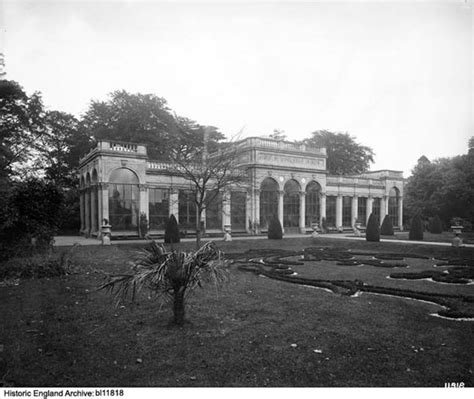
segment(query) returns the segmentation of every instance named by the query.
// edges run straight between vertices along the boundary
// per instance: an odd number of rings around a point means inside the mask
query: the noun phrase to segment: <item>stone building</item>
[[[353,228],[355,221],[365,225],[371,212],[382,222],[385,215],[389,215],[395,228],[402,229],[403,175],[400,171],[383,170],[348,176],[336,176],[328,174],[326,167],[326,149],[307,146],[269,138],[251,137],[232,144],[238,150],[240,167],[247,168],[248,181],[244,184],[226,189],[205,211],[203,222],[208,233],[224,231],[224,227],[231,229],[233,233],[254,233],[265,230],[271,217],[277,215],[286,233],[312,231],[311,226],[325,218],[328,227],[338,231]],[[103,219],[108,219],[114,235],[137,235],[140,215],[144,215],[148,221],[151,235],[163,233],[166,219],[172,214],[176,216],[182,230],[194,230],[196,221],[196,208],[193,201],[189,182],[172,173],[172,165],[148,159],[146,145],[102,141],[80,162],[80,179],[81,233],[87,236],[99,235]]]

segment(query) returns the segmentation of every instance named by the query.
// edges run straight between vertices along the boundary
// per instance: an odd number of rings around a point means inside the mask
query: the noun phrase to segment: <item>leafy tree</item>
[[[39,93],[28,96],[17,82],[5,80],[0,80],[0,183],[5,181],[16,175],[26,175],[32,167],[31,162],[33,158],[37,140],[43,134],[44,128],[44,111],[42,101]]]
[[[381,241],[380,240],[380,228],[376,218],[374,214],[372,213],[371,213],[368,220],[366,230],[366,241],[377,242]]]
[[[319,130],[312,133],[311,137],[303,141],[306,144],[318,147],[325,147],[327,152],[327,169],[330,174],[356,174],[365,172],[369,170],[370,164],[374,162],[374,154],[372,148],[356,143],[355,138],[346,133],[336,133],[325,130]]]
[[[411,226],[409,232],[409,240],[419,240],[419,241],[423,240],[423,224],[422,219],[419,213],[417,213],[413,218],[411,222]]]
[[[170,171],[190,183],[191,196],[196,206],[197,211],[196,226],[196,247],[200,247],[203,230],[201,223],[203,211],[218,199],[220,193],[233,186],[241,184],[246,178],[246,171],[239,167],[239,149],[232,142],[222,143],[214,143],[212,147],[217,150],[209,152],[208,138],[217,131],[215,127],[204,127],[203,142],[190,142],[189,145],[181,146],[170,151],[170,156],[172,164]]]
[[[84,130],[80,123],[73,115],[57,111],[47,111],[44,117],[44,132],[36,146],[41,155],[38,161],[45,170],[45,178],[62,187],[72,188],[77,186],[77,175],[80,158],[90,150],[92,142],[89,136]]]
[[[383,235],[394,235],[394,232],[392,223],[391,219],[389,215],[386,215],[384,218],[382,225],[380,229],[380,234]]]
[[[125,300],[130,294],[133,300],[137,293],[143,289],[148,289],[158,298],[171,303],[173,308],[173,315],[172,324],[182,326],[185,321],[185,304],[196,287],[202,287],[202,282],[212,282],[217,288],[227,280],[226,264],[221,252],[217,250],[213,242],[208,242],[195,252],[166,252],[162,245],[152,242],[151,246],[141,251],[137,259],[133,264],[130,274],[109,277],[107,282],[101,288],[109,291],[120,301]]]
[[[435,159],[432,163],[424,157],[420,158],[405,186],[405,199],[406,217],[413,218],[419,211],[422,218],[427,219],[438,215],[444,224],[448,226],[452,217],[460,217],[474,223],[474,152],[470,150],[467,154],[448,158]]]
[[[270,221],[267,234],[269,239],[282,239],[283,237],[282,227],[280,222],[278,218],[274,216]]]
[[[15,182],[12,189],[0,210],[0,252],[4,258],[15,255],[17,251],[26,254],[35,250],[49,249],[54,236],[58,231],[63,194],[53,183],[38,179],[29,178],[23,181]]]
[[[96,140],[112,140],[147,144],[149,158],[159,160],[169,160],[170,149],[188,145],[188,142],[199,140],[200,126],[191,120],[173,115],[165,99],[152,94],[131,94],[122,90],[111,93],[108,101],[92,101],[83,119],[84,126]]]
[[[176,219],[174,215],[172,214],[171,214],[166,223],[165,227],[164,242],[167,243],[172,243],[170,244],[179,243],[180,241],[180,236],[179,227]]]

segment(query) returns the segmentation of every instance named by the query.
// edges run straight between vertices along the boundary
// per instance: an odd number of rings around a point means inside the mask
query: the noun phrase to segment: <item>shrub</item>
[[[416,214],[413,218],[411,222],[411,225],[409,233],[409,240],[423,240],[423,225],[422,220],[420,214]]]
[[[443,230],[441,220],[437,214],[435,217],[430,220],[429,231],[434,234],[441,234]]]
[[[167,243],[179,243],[180,241],[180,234],[178,224],[176,219],[174,215],[172,214],[171,214],[166,223],[165,229],[164,242]]]
[[[379,242],[380,240],[380,230],[379,225],[374,214],[372,213],[371,213],[368,220],[366,231],[366,240],[368,241],[375,242]]]
[[[394,232],[392,223],[391,219],[389,215],[386,215],[383,221],[382,225],[380,229],[380,234],[383,235],[394,235]]]
[[[283,238],[283,234],[281,225],[279,220],[277,217],[273,217],[270,221],[268,229],[268,238],[271,239],[281,239]]]

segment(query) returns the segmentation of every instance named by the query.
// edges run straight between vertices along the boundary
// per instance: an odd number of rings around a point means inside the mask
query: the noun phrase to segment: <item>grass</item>
[[[437,305],[400,298],[365,293],[358,298],[262,277],[230,265],[230,281],[220,293],[210,289],[198,290],[187,308],[189,324],[182,328],[170,327],[171,310],[143,296],[138,303],[114,307],[111,296],[95,289],[103,282],[104,273],[118,273],[127,270],[127,262],[140,246],[125,244],[106,247],[76,247],[74,273],[62,277],[47,279],[23,280],[16,285],[0,285],[0,382],[5,386],[194,386],[305,387],[424,386],[443,387],[445,382],[464,382],[466,386],[473,386],[472,342],[474,323],[449,320],[430,316],[441,308]],[[392,280],[385,278],[395,271],[405,272],[432,268],[432,260],[408,258],[409,269],[388,269],[369,266],[347,267],[328,261],[309,262],[291,267],[298,275],[331,280],[358,279],[374,285],[419,290],[432,293],[473,295],[472,286],[440,284],[427,281]],[[318,245],[344,249],[419,253],[425,255],[473,257],[473,251],[466,249],[442,248],[403,244],[305,238],[301,239],[233,241],[229,243],[219,242],[219,247],[227,253],[242,253],[250,249],[285,249],[299,251],[307,247]],[[180,248],[193,249],[194,243],[181,243]]]

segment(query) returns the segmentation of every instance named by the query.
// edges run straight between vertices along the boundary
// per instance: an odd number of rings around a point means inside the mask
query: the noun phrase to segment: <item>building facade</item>
[[[325,218],[327,227],[336,230],[352,229],[357,220],[364,227],[372,212],[382,224],[385,215],[389,215],[395,228],[402,229],[403,211],[403,175],[400,171],[384,170],[349,176],[333,176],[326,172],[326,148],[318,148],[268,138],[250,137],[235,143],[239,166],[247,170],[247,181],[234,187],[227,187],[205,211],[203,221],[207,232],[217,232],[225,229],[250,234],[265,231],[271,218],[277,215],[286,233],[312,231],[311,226]],[[190,183],[172,172],[172,165],[148,159],[146,146],[137,144],[102,141],[80,162],[80,179],[81,233],[87,236],[99,235],[103,220],[107,219],[112,227],[113,234],[136,236],[141,217],[149,222],[150,235],[163,233],[166,219],[172,214],[176,217],[182,230],[194,230],[196,223],[196,211]]]

